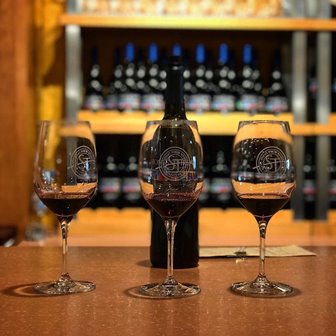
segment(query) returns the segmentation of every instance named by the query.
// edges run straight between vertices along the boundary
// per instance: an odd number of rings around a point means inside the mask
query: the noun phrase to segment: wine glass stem
[[[68,235],[68,226],[69,224],[67,220],[63,219],[61,221],[62,245],[62,250],[63,266],[62,277],[67,276],[68,276],[67,265],[67,259],[68,245],[67,241]]]
[[[260,256],[259,261],[259,277],[265,277],[265,254],[266,248],[265,244],[266,232],[268,221],[264,220],[258,220],[260,238],[259,253]]]
[[[167,283],[175,282],[173,275],[173,271],[174,253],[174,237],[177,221],[173,219],[166,219],[168,220],[164,220],[165,228],[166,226],[167,242],[167,277],[165,281]]]

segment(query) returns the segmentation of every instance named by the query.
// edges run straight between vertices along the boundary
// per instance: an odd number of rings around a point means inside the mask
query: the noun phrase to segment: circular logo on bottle
[[[183,149],[177,146],[173,146],[165,150],[161,155],[159,161],[159,169],[161,173],[166,179],[176,181],[186,178],[187,175],[190,169],[190,159],[188,153]]]
[[[257,157],[256,162],[256,167],[259,173],[263,174],[282,175],[286,173],[286,164],[287,158],[283,151],[277,147],[273,146],[269,146],[260,151]]]
[[[96,175],[96,165],[95,156],[91,148],[90,148],[86,146],[81,146],[77,148],[76,148],[71,157],[71,166],[72,170],[77,177],[81,179],[85,179],[94,178]]]

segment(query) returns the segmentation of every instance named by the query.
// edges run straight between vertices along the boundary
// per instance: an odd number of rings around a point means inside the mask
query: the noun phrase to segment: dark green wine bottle
[[[174,268],[189,268],[198,266],[199,256],[198,215],[198,203],[196,202],[185,214],[181,216],[177,223],[174,240]],[[168,64],[166,82],[165,101],[164,120],[186,120],[183,85],[183,67],[180,57],[171,57]],[[151,218],[152,226],[150,252],[150,260],[153,267],[167,268],[167,241],[166,230],[162,218],[152,209]]]

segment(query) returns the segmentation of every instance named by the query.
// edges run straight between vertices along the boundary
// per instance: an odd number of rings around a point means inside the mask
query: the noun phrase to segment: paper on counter
[[[200,247],[200,257],[239,257],[243,258],[248,257],[259,257],[259,247],[205,247]],[[304,256],[313,256],[317,254],[295,245],[290,245],[288,246],[284,246],[266,247],[266,257],[281,257]]]

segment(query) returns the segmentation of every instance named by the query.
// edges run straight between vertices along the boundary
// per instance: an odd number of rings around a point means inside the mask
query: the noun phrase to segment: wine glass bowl
[[[280,210],[288,202],[295,187],[295,168],[293,156],[292,139],[288,122],[283,121],[258,120],[260,121],[241,121],[234,141],[231,174],[231,181],[235,195],[243,206],[254,216],[259,226],[260,242],[260,252],[259,273],[256,280],[234,283],[231,288],[234,292],[247,296],[272,297],[280,297],[293,295],[294,289],[288,285],[269,281],[265,273],[265,242],[267,225],[274,214]]]
[[[39,134],[35,156],[33,184],[36,193],[43,203],[56,215],[61,227],[63,251],[63,270],[60,278],[54,281],[37,284],[34,289],[42,294],[53,295],[60,295],[90,291],[96,288],[92,282],[72,280],[67,270],[67,249],[68,227],[74,215],[90,201],[97,189],[97,183],[96,152],[94,138],[89,122],[81,121],[62,120],[56,121],[45,120],[40,122]]]
[[[182,284],[176,281],[173,276],[174,233],[178,219],[195,203],[199,196],[203,185],[203,155],[201,141],[197,128],[196,122],[184,120],[163,120],[159,121],[148,121],[142,139],[139,158],[139,179],[142,195],[148,203],[163,219],[167,234],[167,279],[162,283],[149,284],[140,287],[140,293],[146,296],[164,298],[180,297],[193,295],[199,293],[200,289],[197,285],[187,284]]]

